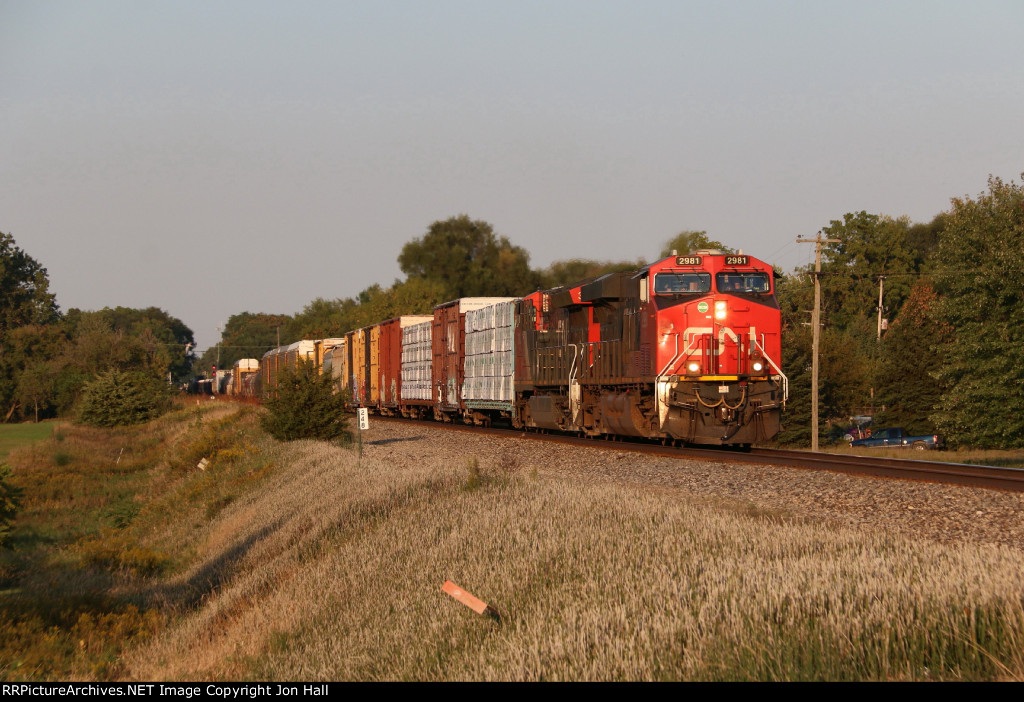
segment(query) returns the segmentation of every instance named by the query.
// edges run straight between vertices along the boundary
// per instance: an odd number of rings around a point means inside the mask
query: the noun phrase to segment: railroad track
[[[605,440],[550,433],[525,432],[508,428],[480,427],[459,424],[431,423],[431,426],[449,430],[482,433],[509,438],[519,438],[663,456],[735,463],[745,463],[837,472],[850,474],[968,486],[1019,492],[1024,491],[1024,469],[993,467],[909,459],[901,459],[777,449],[752,449],[746,452],[727,448],[702,448],[665,446],[640,440]],[[391,417],[373,417],[377,420],[412,423],[418,423],[413,420]]]

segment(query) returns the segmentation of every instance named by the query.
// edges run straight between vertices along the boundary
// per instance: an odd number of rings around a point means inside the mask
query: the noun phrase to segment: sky
[[[244,311],[294,314],[315,298],[344,298],[403,277],[396,260],[403,244],[424,234],[432,222],[467,213],[529,251],[534,268],[570,257],[615,260],[655,259],[663,243],[681,230],[695,230],[789,270],[813,260],[813,246],[796,244],[848,212],[865,211],[925,222],[949,208],[952,197],[977,196],[991,175],[1018,182],[1024,169],[1024,3],[1019,0],[758,1],[440,0],[147,2],[138,0],[0,0],[0,229],[46,268],[61,308],[161,307],[194,329],[200,350],[216,342],[228,317]]]

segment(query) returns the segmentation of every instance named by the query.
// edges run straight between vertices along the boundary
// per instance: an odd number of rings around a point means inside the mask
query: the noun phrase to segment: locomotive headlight
[[[727,312],[727,304],[725,300],[721,300],[715,302],[715,319],[725,319]]]
[[[751,368],[753,372],[758,373],[762,372],[764,369],[764,363],[759,359],[754,359],[751,364]]]
[[[686,365],[686,370],[688,374],[699,374],[700,370],[700,362],[693,360],[689,360]]]

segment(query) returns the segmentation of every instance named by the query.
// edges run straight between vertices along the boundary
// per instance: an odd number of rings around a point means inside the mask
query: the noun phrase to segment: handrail
[[[779,366],[767,353],[763,346],[757,342],[756,338],[752,341],[754,341],[755,346],[762,354],[772,368],[776,371],[783,381],[783,392],[784,390],[783,405],[788,400],[789,392],[789,382],[788,377],[784,374]]]

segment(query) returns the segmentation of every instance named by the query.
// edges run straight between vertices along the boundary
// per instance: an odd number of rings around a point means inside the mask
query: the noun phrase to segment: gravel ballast
[[[1000,544],[1020,549],[1024,539],[1024,494],[1011,492],[900,480],[861,477],[829,472],[742,463],[714,462],[644,455],[614,447],[576,447],[528,438],[504,438],[451,429],[429,423],[413,424],[371,419],[371,429],[362,434],[365,455],[402,463],[447,461],[463,467],[469,458],[476,457],[483,472],[514,471],[539,477],[611,482],[632,488],[674,492],[682,499],[784,519],[805,520],[888,532],[945,543]]]

